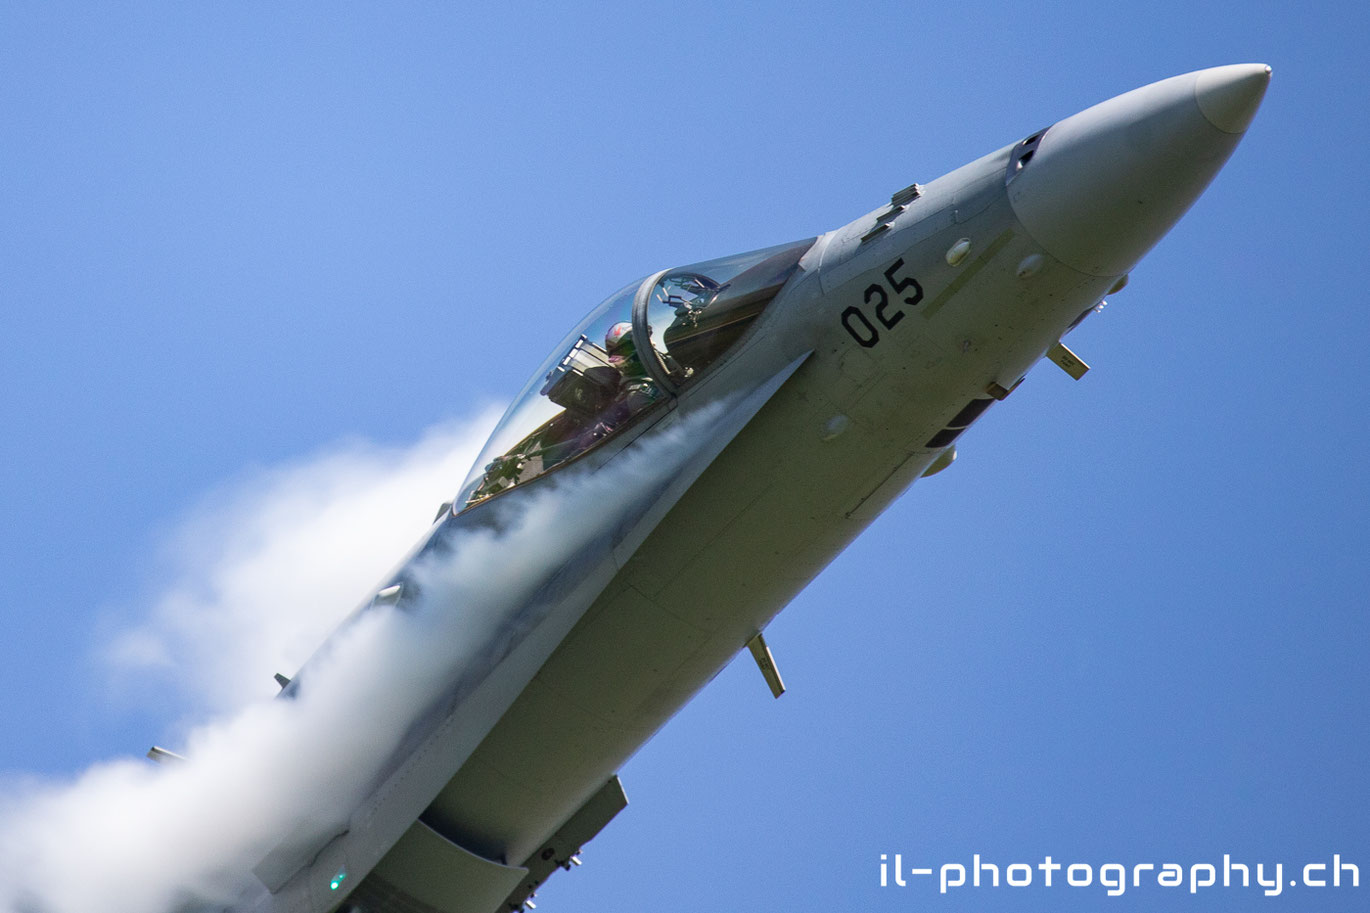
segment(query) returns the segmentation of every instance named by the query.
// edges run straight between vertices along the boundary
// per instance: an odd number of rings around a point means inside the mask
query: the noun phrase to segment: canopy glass
[[[750,325],[797,270],[799,261],[817,239],[812,239],[667,270],[625,286],[596,307],[560,343],[511,404],[476,461],[457,500],[458,510],[477,503],[577,458],[628,427],[695,381],[743,336]]]

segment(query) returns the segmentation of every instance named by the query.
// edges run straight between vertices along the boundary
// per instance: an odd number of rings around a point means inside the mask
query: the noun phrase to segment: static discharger
[[[759,632],[747,641],[747,645],[774,697],[778,698],[784,693],[786,689],[771,652],[763,637],[762,633]]]
[[[188,760],[180,755],[157,746],[153,746],[147,753],[147,758],[160,764],[184,763]]]
[[[1059,341],[1046,352],[1046,357],[1058,366],[1075,380],[1079,380],[1090,370],[1090,366],[1081,359],[1060,341]]]

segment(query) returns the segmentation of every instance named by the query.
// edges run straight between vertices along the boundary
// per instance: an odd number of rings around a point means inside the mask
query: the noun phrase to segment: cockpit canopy
[[[579,456],[632,425],[654,405],[665,402],[695,381],[742,337],[751,324],[797,270],[799,261],[817,239],[811,239],[663,271],[625,286],[590,312],[553,352],[512,403],[476,461],[457,500],[459,510],[536,477]]]

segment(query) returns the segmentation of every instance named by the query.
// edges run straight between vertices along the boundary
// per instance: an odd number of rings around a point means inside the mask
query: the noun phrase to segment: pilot
[[[619,322],[610,327],[606,334],[605,347],[611,364],[618,369],[622,378],[615,404],[612,411],[622,413],[614,416],[613,424],[636,413],[661,397],[661,391],[648,373],[635,344],[632,324],[628,322]]]

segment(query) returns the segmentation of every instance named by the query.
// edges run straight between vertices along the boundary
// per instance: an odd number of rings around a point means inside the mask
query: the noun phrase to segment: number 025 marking
[[[905,265],[901,257],[882,272],[888,286],[877,282],[870,285],[865,289],[863,297],[866,305],[873,306],[873,312],[876,322],[887,330],[892,330],[906,315],[898,302],[891,308],[891,292],[897,296],[910,291],[901,300],[903,305],[916,306],[923,298],[923,288],[913,277],[901,277],[897,274]],[[841,314],[841,323],[856,342],[867,348],[875,347],[881,339],[880,332],[861,307],[852,304]]]

